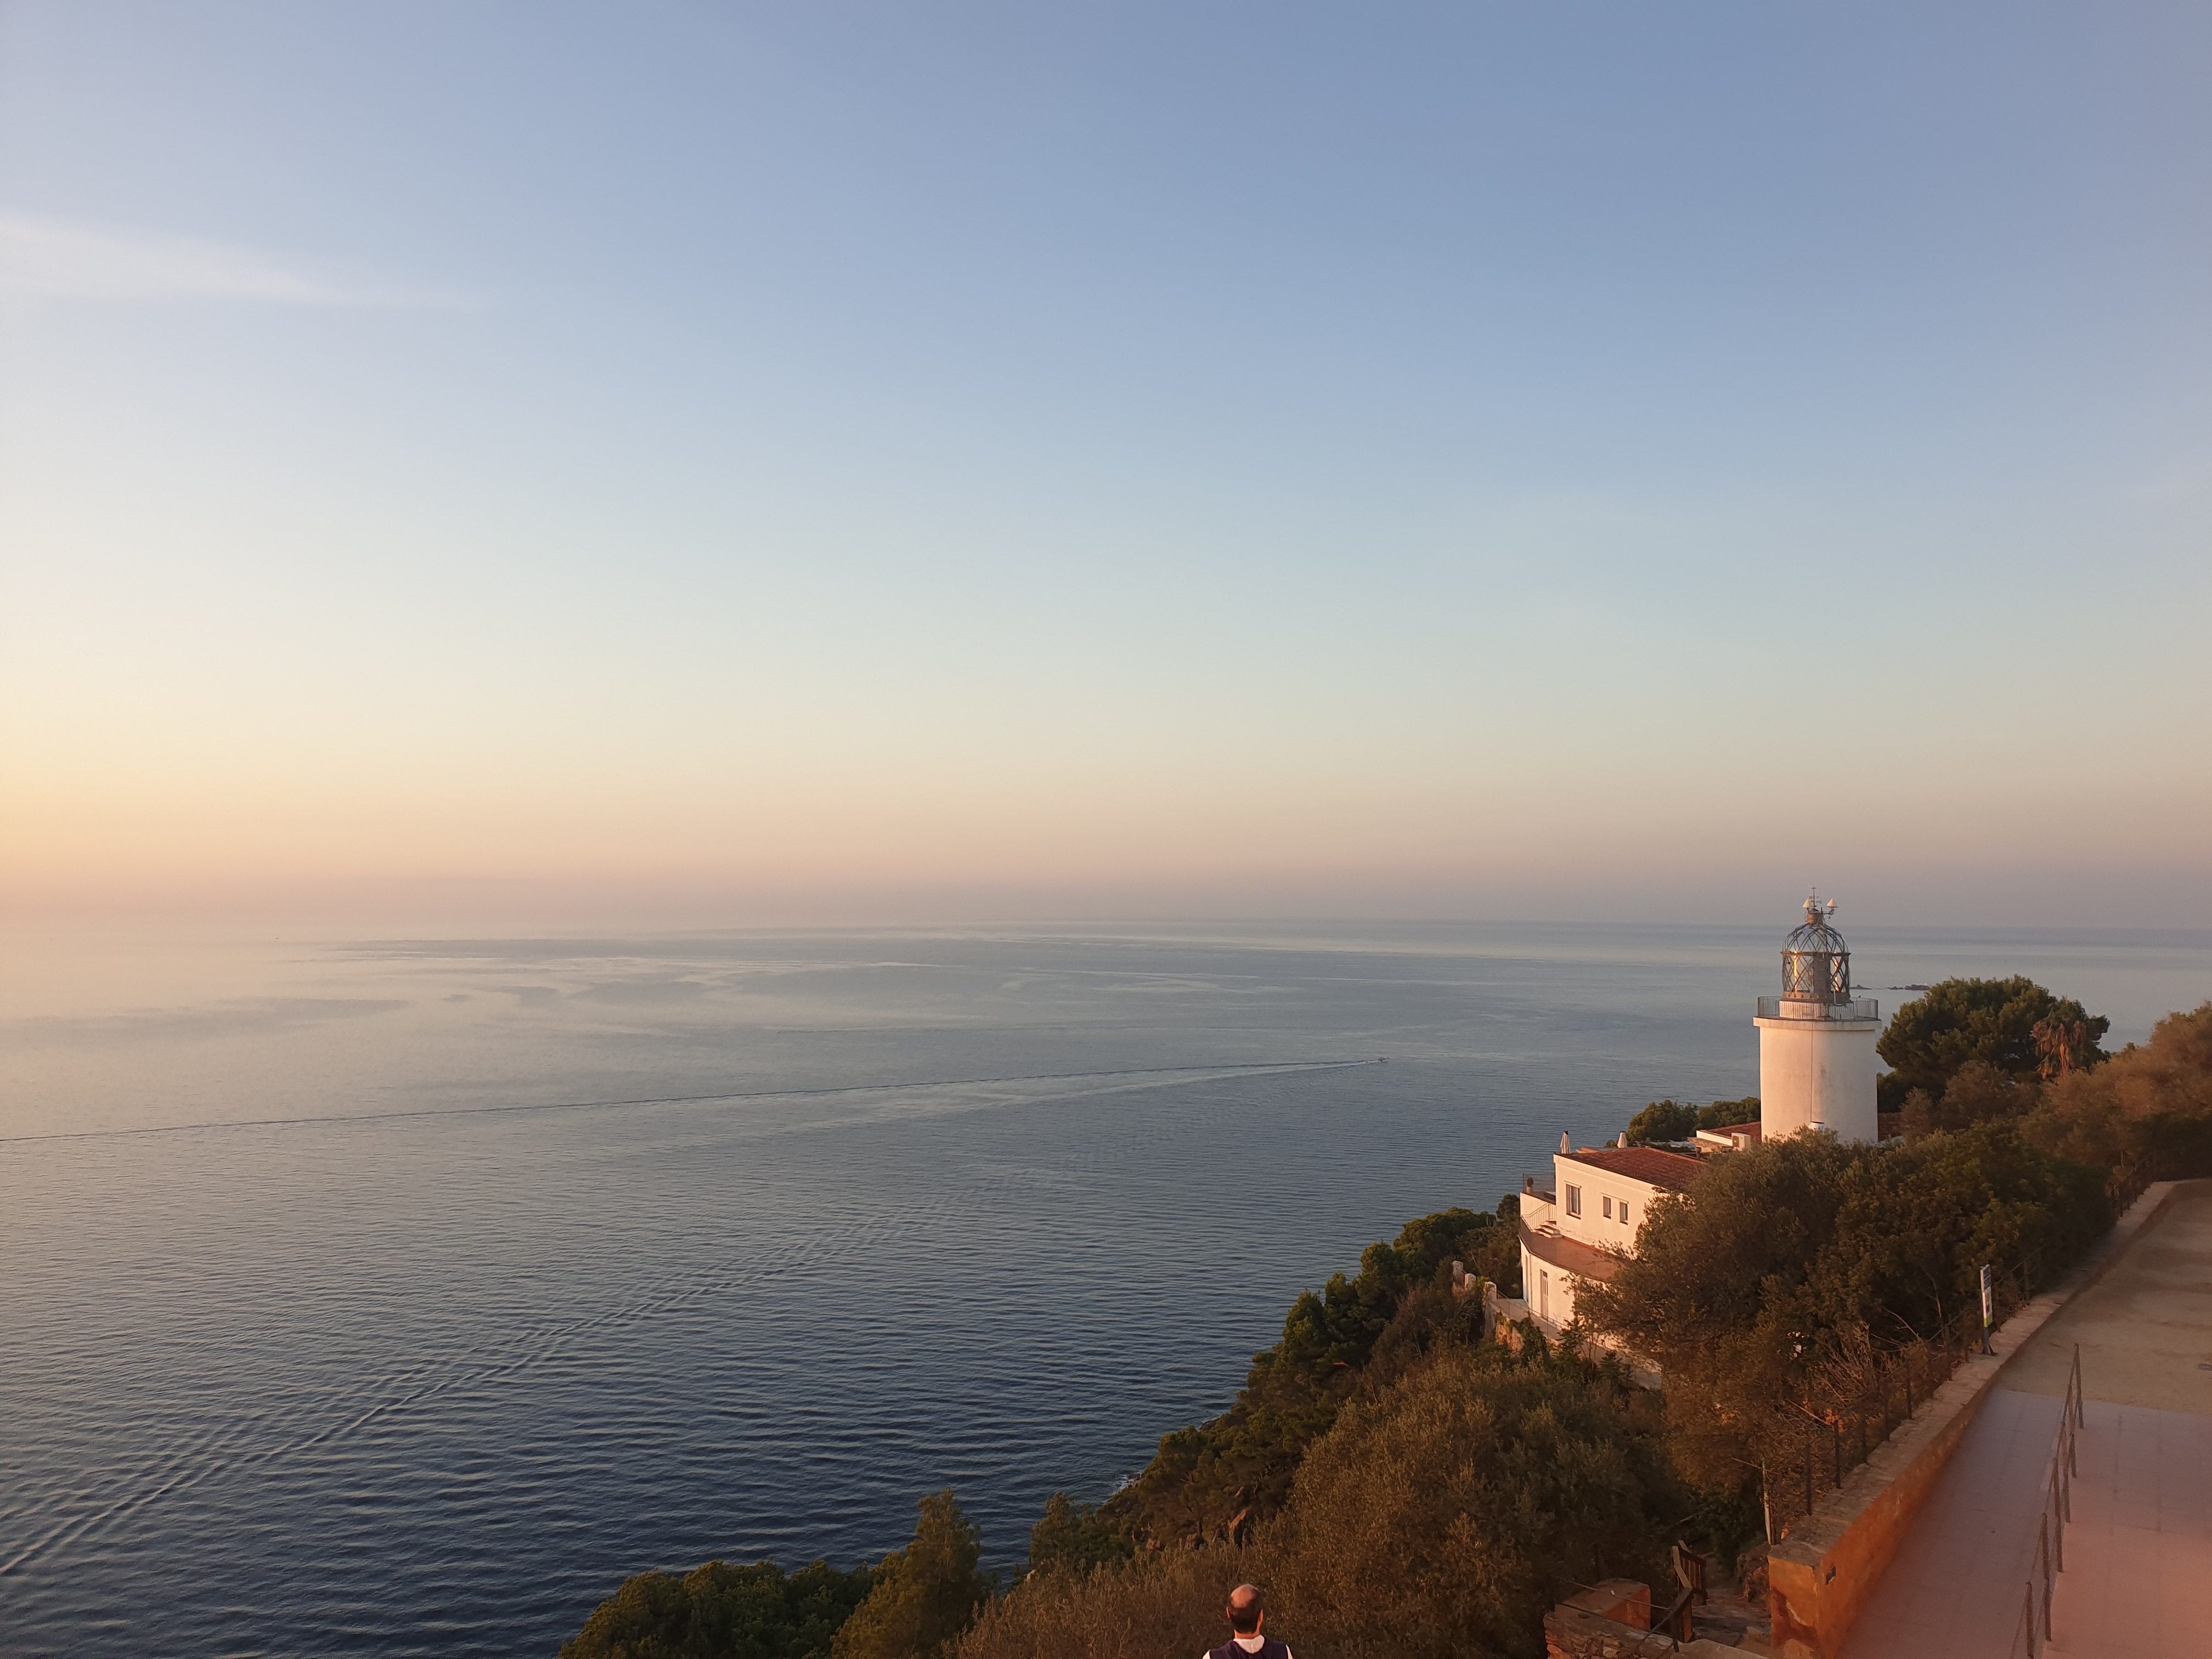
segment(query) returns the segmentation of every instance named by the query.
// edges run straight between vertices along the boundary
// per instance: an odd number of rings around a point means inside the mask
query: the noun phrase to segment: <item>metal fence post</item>
[[[2052,1475],[2051,1490],[2047,1501],[2047,1509],[2057,1516],[2057,1524],[2052,1528],[2053,1540],[2053,1571],[2063,1571],[2063,1538],[2065,1516],[2063,1503],[2060,1489],[2061,1482],[2058,1470],[2055,1466]]]
[[[2043,1626],[2045,1640],[2049,1640],[2051,1632],[2051,1613],[2054,1588],[2054,1576],[2051,1570],[2049,1558],[2045,1557],[2043,1589]]]

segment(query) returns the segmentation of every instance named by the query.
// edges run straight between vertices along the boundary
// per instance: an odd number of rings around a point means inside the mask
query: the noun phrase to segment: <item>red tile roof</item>
[[[1697,1157],[1648,1147],[1633,1146],[1626,1148],[1583,1149],[1562,1157],[1656,1187],[1678,1192],[1688,1191],[1706,1167]]]

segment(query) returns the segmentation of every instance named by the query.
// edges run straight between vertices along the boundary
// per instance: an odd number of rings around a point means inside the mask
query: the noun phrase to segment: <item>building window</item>
[[[1606,1218],[1612,1218],[1613,1212],[1613,1201],[1609,1195],[1602,1199],[1603,1214]]]
[[[1630,1206],[1627,1200],[1623,1200],[1620,1205],[1620,1218],[1623,1224],[1627,1224],[1630,1218]]]
[[[1539,1273],[1540,1303],[1539,1312],[1540,1317],[1548,1320],[1550,1315],[1548,1273]]]
[[[1569,1215],[1579,1217],[1582,1212],[1582,1191],[1578,1186],[1568,1185],[1565,1189],[1566,1209]]]

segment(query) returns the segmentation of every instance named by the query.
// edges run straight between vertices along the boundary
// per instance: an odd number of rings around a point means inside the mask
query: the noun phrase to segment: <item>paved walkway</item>
[[[2024,1382],[2047,1387],[2053,1365],[2079,1341],[2087,1401],[2064,1559],[2053,1596],[2051,1659],[2165,1659],[2176,1655],[2212,1655],[2212,1195],[2181,1197],[2096,1285],[2066,1308],[2020,1357]]]
[[[2212,1654],[2212,1416],[2113,1405],[2091,1399],[2079,1437],[2071,1522],[2064,1532],[2064,1563],[2053,1597],[2053,1643],[2045,1652],[2052,1659],[2172,1659],[2172,1656]]]
[[[1844,1645],[1840,1659],[2005,1659],[2014,1651],[2068,1370],[2078,1343],[2087,1403],[2062,1572],[2053,1596],[2054,1640],[2045,1659],[2144,1659],[2212,1655],[2212,1194],[2180,1195],[2095,1284],[2073,1298],[2008,1364]]]
[[[2212,1413],[2212,1192],[2191,1192],[2208,1183],[2191,1182],[2093,1286],[2075,1297],[2049,1321],[2007,1368],[2003,1385],[2061,1396],[2075,1346],[2079,1344],[2085,1389],[2089,1400],[2201,1415]]]
[[[2043,1488],[2061,1419],[2061,1399],[1999,1388],[1992,1389],[1844,1644],[1840,1659],[2008,1659],[2022,1620],[2022,1589],[2035,1549]]]

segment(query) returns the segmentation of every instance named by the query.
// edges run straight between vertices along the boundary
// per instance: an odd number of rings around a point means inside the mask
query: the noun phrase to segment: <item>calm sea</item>
[[[0,1652],[52,1655],[550,1654],[626,1574],[722,1558],[857,1563],[903,1541],[919,1493],[952,1485],[1006,1564],[1054,1487],[1096,1500],[1144,1463],[1161,1432],[1222,1410],[1293,1297],[1420,1212],[1492,1206],[1569,1132],[1594,1141],[1654,1097],[1741,1097],[1757,1085],[1752,999],[1772,989],[1784,916],[1772,929],[1471,926],[797,934],[94,948],[69,939],[14,938],[0,1131]],[[2212,994],[2212,934],[1942,934],[1855,931],[1860,978],[1880,988],[1963,972],[2027,972],[2114,1016],[2120,1040]]]

